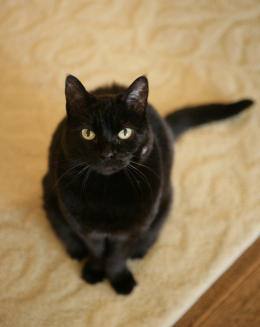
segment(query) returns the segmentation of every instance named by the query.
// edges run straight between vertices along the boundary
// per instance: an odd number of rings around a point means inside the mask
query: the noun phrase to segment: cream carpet
[[[259,235],[260,225],[260,109],[260,4],[258,0],[239,0],[125,1],[115,0],[93,1],[8,1],[1,1],[0,22],[0,86],[0,147],[0,327],[23,327],[61,326],[66,327],[170,327],[213,282]],[[175,168],[172,177],[176,187],[175,205],[159,241],[144,260],[129,263],[140,285],[130,297],[117,296],[106,282],[94,287],[86,284],[80,278],[80,265],[68,258],[52,231],[41,207],[41,178],[46,169],[47,149],[52,131],[64,113],[64,78],[67,73],[74,73],[90,88],[114,80],[127,84],[141,74],[147,74],[150,81],[150,101],[164,114],[179,106],[221,100],[232,100],[251,96],[258,102],[251,110],[233,119],[189,132],[177,143]]]

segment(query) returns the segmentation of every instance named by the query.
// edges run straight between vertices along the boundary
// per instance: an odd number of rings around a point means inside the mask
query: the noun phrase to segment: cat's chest
[[[126,172],[120,172],[122,173],[110,176],[100,176],[94,173],[89,176],[87,181],[84,180],[84,178],[78,183],[75,189],[81,194],[85,201],[90,202],[97,202],[105,204],[110,203],[117,203],[133,201],[141,197],[146,198],[148,194],[152,189],[152,184],[144,174],[140,177],[135,177],[130,175]]]
[[[116,211],[118,212],[119,210],[127,212],[132,208],[136,210],[140,209],[145,204],[150,205],[147,203],[151,202],[151,198],[152,194],[149,193],[149,189],[138,180],[132,181],[122,176],[121,178],[114,179],[108,178],[101,182],[95,181],[94,179],[90,182],[83,195],[83,200],[86,210],[96,212],[102,211],[103,212],[107,212],[107,214],[112,214]]]
[[[108,178],[101,180],[96,179],[94,174],[93,178],[89,180],[82,190],[80,186],[71,192],[75,198],[80,210],[79,221],[83,232],[88,230],[103,231],[127,231],[134,228],[139,228],[145,225],[146,221],[151,215],[156,205],[158,196],[158,190],[151,185],[148,186],[140,181],[130,181],[128,176],[121,175],[116,178]]]

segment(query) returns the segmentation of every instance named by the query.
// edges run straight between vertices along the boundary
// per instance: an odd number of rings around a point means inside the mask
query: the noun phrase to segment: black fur
[[[197,106],[184,108],[176,111],[166,116],[166,120],[171,127],[174,133],[176,139],[187,130],[191,128],[199,126],[203,124],[225,119],[233,116],[243,111],[252,105],[253,101],[250,99],[245,99],[233,103],[223,104],[216,103],[214,104],[208,104]]]
[[[66,89],[65,87],[67,117],[62,120],[54,134],[49,153],[49,169],[43,180],[44,198],[44,206],[49,220],[71,257],[79,260],[87,258],[81,276],[88,282],[94,284],[107,278],[117,293],[129,294],[135,286],[136,282],[126,263],[127,258],[142,258],[154,243],[165,220],[173,198],[170,177],[173,159],[173,149],[174,137],[170,127],[179,134],[190,127],[213,120],[223,119],[240,111],[252,103],[247,100],[229,106],[213,105],[199,108],[194,111],[190,109],[171,114],[167,117],[168,125],[147,101],[148,93],[148,80],[142,75],[127,88],[115,84],[109,87],[103,87],[89,93],[77,79],[71,75],[66,78]],[[130,139],[122,140],[118,138],[119,131],[125,128],[130,128],[134,131]],[[92,140],[85,140],[80,133],[84,128],[94,131],[97,136]]]

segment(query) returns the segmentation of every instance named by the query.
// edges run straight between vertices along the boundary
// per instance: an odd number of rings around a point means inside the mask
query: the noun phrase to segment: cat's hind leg
[[[74,259],[81,260],[85,258],[88,254],[87,248],[80,238],[75,234],[66,221],[63,216],[58,205],[57,199],[50,181],[48,173],[43,179],[42,183],[43,187],[43,205],[47,215],[49,221],[58,237],[60,238],[64,245],[69,255]]]
[[[158,237],[162,227],[167,217],[171,203],[172,203],[172,191],[170,190],[163,198],[160,205],[157,215],[150,227],[146,232],[146,233],[139,238],[136,242],[133,248],[133,251],[131,257],[133,259],[140,259],[144,257],[156,241]]]

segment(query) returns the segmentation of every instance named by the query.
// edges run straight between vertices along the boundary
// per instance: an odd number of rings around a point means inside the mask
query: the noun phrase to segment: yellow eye
[[[95,137],[95,133],[92,131],[88,129],[83,129],[81,132],[83,138],[87,140],[93,140]]]
[[[131,134],[132,136],[133,130],[129,128],[125,128],[119,132],[118,135],[119,138],[125,140],[123,139],[127,139],[130,138]]]

